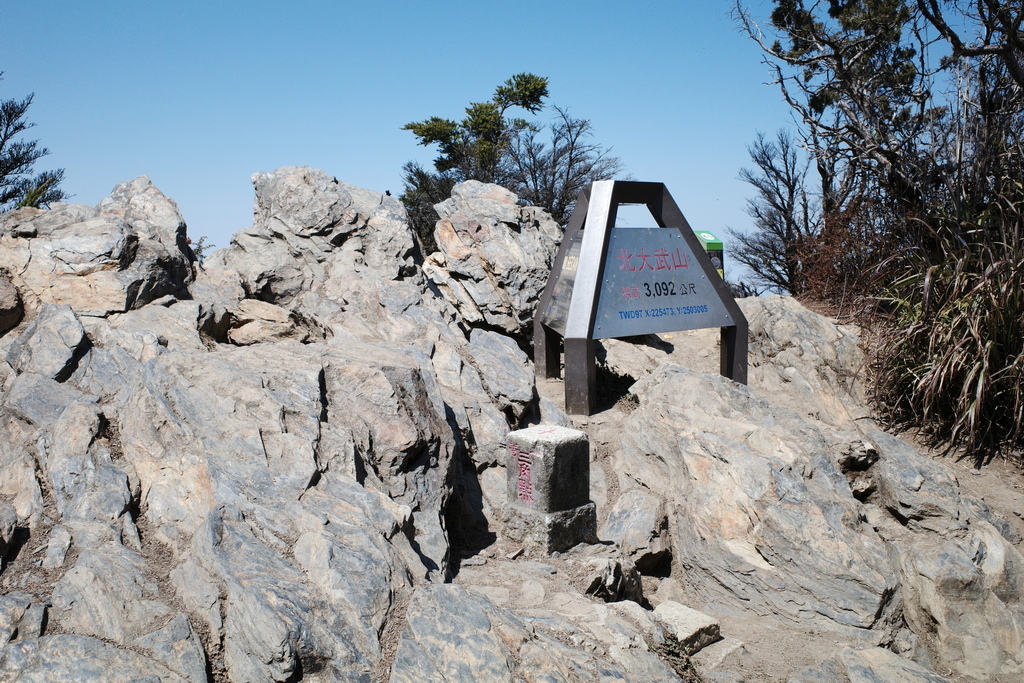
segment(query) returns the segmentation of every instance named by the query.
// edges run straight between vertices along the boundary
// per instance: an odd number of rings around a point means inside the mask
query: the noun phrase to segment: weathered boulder
[[[671,558],[671,546],[668,534],[668,520],[663,499],[639,489],[632,489],[619,496],[610,509],[605,523],[600,530],[600,538],[613,541],[618,545],[624,555],[631,558],[639,571],[643,573],[652,573],[669,565]]]
[[[163,683],[189,683],[189,680],[169,669],[159,662],[131,650],[119,648],[96,638],[78,635],[62,634],[15,641],[0,650],[0,675],[3,679],[39,683],[51,681],[108,681],[112,683],[127,683],[142,681],[159,681]]]
[[[2,335],[19,323],[24,313],[22,302],[17,290],[6,273],[0,271],[0,335]]]
[[[434,207],[441,217],[435,228],[435,238],[440,251],[427,257],[424,271],[442,294],[470,324],[482,323],[519,337],[527,335],[562,235],[561,227],[540,208],[519,206],[517,197],[506,189],[472,180],[456,185],[450,198]]]
[[[865,383],[866,365],[859,337],[853,327],[840,325],[824,316],[811,313],[793,297],[775,295],[763,297],[748,297],[738,302],[748,321],[750,358],[749,383],[760,395],[772,398],[773,403],[789,408],[802,415],[813,418],[824,429],[850,427],[857,420],[869,418],[872,414],[866,399]]]
[[[586,586],[585,593],[607,602],[617,602],[627,600],[637,602],[643,602],[642,579],[631,561],[597,557],[589,559],[587,563],[588,571],[582,583]]]
[[[227,338],[231,343],[242,346],[256,343],[287,339],[294,339],[301,342],[309,340],[310,336],[308,331],[298,326],[295,315],[286,309],[255,299],[243,299],[237,305],[227,309],[232,318]]]
[[[89,348],[89,342],[84,329],[70,305],[58,306],[45,303],[37,316],[11,346],[7,354],[7,361],[17,373],[34,372],[61,382],[66,381],[76,369],[79,361]]]
[[[936,651],[939,661],[961,673],[978,678],[1022,673],[1024,666],[1024,558],[993,525],[974,514],[960,490],[954,475],[941,465],[921,455],[893,436],[875,430],[868,436],[884,453],[872,470],[880,491],[874,499],[892,515],[890,523],[877,523],[877,530],[898,553],[905,618],[912,630]]]
[[[681,649],[687,654],[694,654],[709,645],[721,639],[719,624],[714,618],[674,601],[664,601],[657,606],[654,611],[655,617],[663,625],[665,629],[675,637]]]
[[[948,679],[921,665],[899,656],[888,650],[876,647],[867,649],[846,648],[814,668],[799,671],[788,679],[788,683],[950,683]]]
[[[814,424],[755,395],[753,390],[712,375],[698,375],[678,366],[665,365],[633,386],[641,404],[625,423],[620,470],[625,486],[640,484],[667,501],[674,559],[687,568],[689,582],[712,603],[722,601],[764,614],[780,614],[796,620],[865,629],[875,627],[890,612],[897,582],[883,542],[860,520],[859,505],[828,451],[829,441]]]
[[[146,275],[137,296],[143,302],[154,301],[166,295],[182,298],[194,276],[192,265],[196,258],[190,247],[185,223],[175,202],[156,188],[148,177],[144,175],[133,180],[117,184],[109,196],[97,203],[97,209],[101,214],[123,220],[140,236],[133,265]]]
[[[0,596],[0,651],[7,643],[17,640],[36,638],[41,635],[46,618],[46,609],[44,605],[34,602],[32,597],[23,593],[14,592],[10,594]]]
[[[97,208],[73,204],[55,204],[48,210],[26,208],[9,212],[0,218],[0,268],[8,273],[26,308],[32,311],[47,303],[72,306],[79,314],[100,316],[136,308],[165,295],[184,296],[192,275],[192,255],[185,242],[184,224],[174,204],[157,190],[146,177],[117,185],[110,197],[100,202]]]
[[[406,222],[404,208],[396,199],[340,182],[323,171],[306,167],[286,167],[271,173],[257,173],[252,177],[256,192],[253,227],[236,233],[231,248],[215,251],[208,260],[208,267],[214,269],[227,267],[237,272],[247,297],[287,306],[305,292],[314,291],[334,301],[343,302],[363,277],[391,280],[414,274],[414,238]]]
[[[564,644],[578,638],[586,643],[588,636],[570,624],[550,619],[523,619],[510,610],[496,606],[484,597],[471,594],[460,586],[451,584],[433,584],[419,587],[410,602],[390,678],[395,683],[407,681],[529,681],[615,680],[624,681],[679,681],[678,677],[649,651],[625,644],[605,650],[591,646],[591,652]],[[557,631],[558,639],[548,634]]]
[[[8,408],[4,402],[0,402],[0,485],[0,494],[14,509],[15,519],[19,521],[27,520],[43,509],[42,491],[37,476],[36,463],[31,445],[34,437],[34,428]]]

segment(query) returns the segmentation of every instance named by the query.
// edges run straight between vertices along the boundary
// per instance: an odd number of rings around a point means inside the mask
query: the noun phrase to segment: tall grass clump
[[[886,284],[880,292],[881,309],[885,312],[876,347],[876,400],[895,424],[920,429],[936,445],[962,449],[965,455],[981,460],[1020,449],[1024,440],[1024,236],[1024,189],[1016,180],[1003,185],[1004,192],[966,219],[932,218],[918,223],[919,231],[912,247],[882,265],[881,274]]]

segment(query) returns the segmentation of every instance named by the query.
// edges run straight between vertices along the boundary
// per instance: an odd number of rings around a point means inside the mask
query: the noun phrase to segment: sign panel
[[[721,298],[696,262],[693,254],[679,230],[674,228],[612,228],[609,241],[594,327],[593,338],[600,339],[735,325],[736,321],[731,319]]]
[[[569,307],[578,267],[583,235],[582,231],[578,231],[573,235],[548,303],[541,313],[541,322],[564,336]]]

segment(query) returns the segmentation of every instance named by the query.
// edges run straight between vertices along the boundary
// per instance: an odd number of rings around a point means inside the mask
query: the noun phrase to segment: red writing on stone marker
[[[510,443],[509,448],[518,465],[517,494],[519,500],[526,502],[533,502],[533,492],[530,453],[525,453],[520,450],[517,444]]]

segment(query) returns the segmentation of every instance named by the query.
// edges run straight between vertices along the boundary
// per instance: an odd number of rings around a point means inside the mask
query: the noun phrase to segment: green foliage
[[[189,237],[188,242],[191,246],[192,251],[197,261],[201,264],[203,263],[208,252],[214,249],[216,245],[207,242],[208,236],[200,236],[197,242],[193,243]]]
[[[465,110],[466,116],[459,122],[434,116],[423,121],[406,124],[402,129],[412,131],[422,146],[438,145],[441,154],[434,162],[436,170],[441,173],[453,171],[458,183],[469,178],[500,185],[508,173],[503,165],[506,150],[517,132],[527,127],[528,123],[522,119],[505,117],[506,111],[513,107],[519,107],[534,114],[541,109],[548,94],[547,79],[526,72],[514,76],[496,89],[492,101],[470,104]]]
[[[877,393],[895,422],[908,426],[922,426],[935,442],[962,447],[967,454],[979,457],[1024,446],[1024,259],[1024,193],[1019,186],[1014,196],[999,197],[968,223],[949,216],[927,228],[927,241],[886,265],[887,284],[880,296],[890,314],[877,351],[878,363]]]
[[[420,243],[422,254],[430,254],[437,250],[433,232],[437,216],[433,206],[449,197],[456,182],[452,176],[428,171],[416,162],[410,161],[403,166],[402,173],[404,192],[401,199],[406,208],[410,224]]]
[[[38,208],[55,200],[55,191],[62,178],[62,172],[47,171],[36,176],[26,187],[23,198],[17,204],[17,208],[29,207]]]
[[[514,76],[498,87],[490,101],[470,104],[465,110],[466,116],[460,121],[434,117],[408,124],[402,129],[412,131],[421,145],[436,145],[440,153],[431,171],[414,162],[405,163],[402,172],[404,189],[401,197],[424,252],[429,253],[435,249],[433,230],[437,216],[432,206],[447,199],[455,185],[470,179],[501,185],[516,193],[523,202],[543,207],[560,223],[567,221],[579,193],[594,180],[613,178],[623,170],[623,164],[606,149],[592,141],[593,132],[589,120],[573,118],[566,109],[555,107],[556,115],[549,126],[538,125],[521,118],[506,117],[508,110],[515,107],[534,114],[540,111],[548,94],[547,78],[524,73]]]
[[[804,240],[797,253],[805,294],[839,307],[875,305],[877,327],[877,404],[895,423],[922,429],[938,443],[960,447],[977,458],[1021,448],[1024,437],[1024,189],[1024,42],[1021,38],[1022,15],[997,2],[960,3],[937,0],[776,0],[766,35],[740,5],[735,10],[745,30],[764,48],[784,97],[802,122],[800,141],[817,173],[820,219],[817,232]]]
[[[0,100],[0,212],[23,206],[41,207],[63,199],[67,196],[59,187],[64,175],[63,169],[34,173],[34,163],[50,152],[37,141],[21,139],[21,135],[34,125],[25,118],[34,96],[30,95],[21,100]]]

